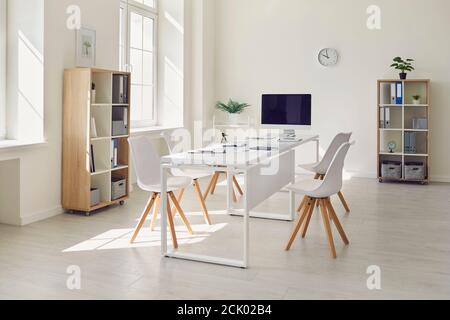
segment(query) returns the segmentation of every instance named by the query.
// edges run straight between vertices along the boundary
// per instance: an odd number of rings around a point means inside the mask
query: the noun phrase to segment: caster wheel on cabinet
[[[124,206],[125,205],[125,201],[121,201],[119,202],[120,206]]]
[[[88,217],[92,214],[90,212],[86,212],[85,215],[87,217]]]

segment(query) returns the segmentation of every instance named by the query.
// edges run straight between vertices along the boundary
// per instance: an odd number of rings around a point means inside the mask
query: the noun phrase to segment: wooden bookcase
[[[130,74],[123,72],[85,68],[65,69],[64,78],[63,154],[63,209],[84,212],[88,215],[93,211],[115,204],[122,204],[128,199],[129,187],[129,168],[130,158],[128,142],[130,131]],[[121,75],[128,77],[127,94],[124,103],[115,103],[113,96],[113,79]],[[113,136],[112,124],[115,107],[123,111],[124,120],[127,125],[127,133],[119,136]],[[112,178],[121,178],[126,180],[126,195],[118,199],[112,199]],[[91,207],[91,191],[94,187],[100,191],[100,203]],[[118,149],[117,154],[118,166],[113,165],[114,153],[112,143],[113,139],[117,141]],[[91,125],[91,118],[94,118],[97,136],[93,136]],[[93,172],[91,164],[92,149],[94,152],[95,172]],[[91,97],[92,84],[95,84],[96,93],[95,98]]]
[[[378,177],[380,182],[391,180],[403,182],[412,182],[428,184],[429,180],[431,152],[430,151],[430,144],[431,131],[430,124],[431,104],[430,87],[431,81],[427,79],[397,80],[389,79],[387,80],[378,80],[377,89],[378,96],[377,107],[377,155]],[[394,161],[402,164],[402,175],[400,179],[387,179],[382,177],[382,163],[385,161]],[[425,170],[425,179],[421,180],[405,179],[405,164],[412,163],[423,163]],[[401,103],[394,103],[392,95],[391,85],[401,84],[402,88]],[[410,133],[414,133],[416,137],[416,150],[412,152],[406,148],[405,139]],[[413,119],[426,119],[427,124],[426,128],[414,128],[413,123]],[[382,114],[387,108],[389,116],[389,123],[386,128],[383,125],[387,119],[382,119]],[[389,150],[388,144],[392,141],[398,146],[395,150]],[[420,95],[420,102],[413,102],[415,95]]]

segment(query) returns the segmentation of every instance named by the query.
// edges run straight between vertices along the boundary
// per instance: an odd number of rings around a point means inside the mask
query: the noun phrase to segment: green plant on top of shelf
[[[241,114],[246,108],[250,107],[250,105],[246,103],[241,103],[234,101],[231,98],[227,104],[226,104],[222,102],[218,101],[215,108],[226,113],[233,114]]]
[[[415,60],[409,58],[405,60],[402,60],[404,59],[400,57],[396,57],[392,60],[395,62],[391,65],[391,67],[401,71],[400,76],[400,80],[405,80],[407,77],[407,72],[411,72],[415,69],[412,64]]]

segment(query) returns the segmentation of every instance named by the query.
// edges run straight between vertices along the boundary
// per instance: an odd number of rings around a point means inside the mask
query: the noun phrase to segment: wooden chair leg
[[[330,220],[328,215],[326,202],[324,199],[320,199],[322,200],[319,200],[321,212],[322,214],[322,218],[327,236],[329,244],[331,251],[332,256],[335,260],[337,257],[336,250],[335,248],[334,241],[330,224]]]
[[[168,223],[170,230],[171,235],[172,237],[172,241],[174,249],[178,249],[178,244],[175,227],[173,217],[171,210],[171,205],[168,197],[167,199],[167,213]]]
[[[338,195],[346,211],[346,213],[350,213],[350,209],[341,191],[340,193],[339,191]]]
[[[188,231],[188,232],[191,236],[193,233],[191,225],[185,214],[180,205],[177,199],[173,193],[174,192],[169,192],[168,194],[181,218]]]
[[[316,179],[321,180],[323,181],[325,177],[325,175],[318,174],[318,178]],[[319,208],[320,202],[321,201],[317,201],[316,207]]]
[[[202,209],[205,220],[206,221],[208,225],[212,225],[211,218],[210,220],[208,209],[207,209],[205,201],[202,195],[202,194],[198,180],[194,180],[193,184],[195,191],[197,195],[198,201]]]
[[[138,235],[148,216],[148,215],[152,208],[156,200],[157,194],[155,193],[153,193],[148,202],[142,214],[138,224],[136,227],[132,237],[130,241],[131,244],[134,243],[134,242]]]
[[[181,202],[183,198],[184,192],[185,194],[185,188],[184,188],[182,189],[181,189],[178,195],[177,200],[178,204],[181,204]],[[178,212],[178,209],[175,207],[172,209],[173,217],[175,217]]]
[[[318,200],[314,199],[310,207],[304,227],[302,234],[302,238],[305,238],[307,233],[312,216],[314,212],[315,205],[317,201]]]
[[[288,242],[285,249],[287,251],[289,251],[292,246],[293,242],[294,242],[301,227],[308,213],[311,206],[312,200],[313,199],[308,198],[308,201],[305,207],[304,208],[303,213],[299,218],[292,232]]]
[[[307,201],[308,197],[306,195],[303,199],[296,212],[300,213],[302,210]]]
[[[337,216],[335,211],[329,198],[325,200],[327,205],[328,211],[341,237],[343,241],[346,245],[349,245],[349,241],[343,228]]]
[[[218,182],[218,181],[220,177],[220,172],[216,172],[214,176],[214,180],[212,188],[210,194],[213,195],[214,195]]]
[[[233,176],[233,182],[237,190],[241,196],[245,194],[243,192],[242,190],[236,177],[237,176]]]
[[[320,178],[320,174],[316,174],[314,178],[316,180]]]
[[[203,200],[204,198],[205,202],[210,193],[213,187],[216,176],[216,173],[214,173],[211,178],[207,188],[203,196]]]
[[[153,213],[152,220],[151,218],[150,230],[153,231],[154,229],[155,224],[160,210],[160,203],[161,197],[160,199],[160,194],[158,194],[156,200]]]

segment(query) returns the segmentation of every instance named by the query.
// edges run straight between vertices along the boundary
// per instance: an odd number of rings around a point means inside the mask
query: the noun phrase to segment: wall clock
[[[324,66],[327,67],[336,65],[338,63],[339,57],[337,50],[332,48],[325,48],[320,51],[318,57],[319,63]]]

